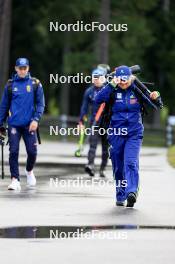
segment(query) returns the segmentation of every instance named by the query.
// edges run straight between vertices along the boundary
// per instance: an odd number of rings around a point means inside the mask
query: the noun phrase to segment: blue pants
[[[19,152],[19,146],[21,137],[23,137],[27,153],[27,159],[26,170],[30,172],[33,168],[36,160],[37,154],[37,139],[36,132],[29,132],[29,127],[19,127],[17,128],[13,127],[9,127],[8,131],[9,145],[9,162],[10,168],[11,178],[17,178],[19,181],[19,166],[18,162]]]
[[[133,191],[136,195],[138,191],[139,181],[139,154],[142,142],[142,137],[140,136],[116,136],[114,135],[109,137],[110,149],[110,156],[112,163],[113,169],[113,173],[115,178],[116,184],[116,200],[118,201],[122,201],[126,200],[129,193]]]

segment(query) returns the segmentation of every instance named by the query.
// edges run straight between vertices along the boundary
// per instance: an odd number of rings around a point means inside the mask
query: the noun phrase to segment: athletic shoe
[[[21,189],[20,180],[19,182],[16,178],[12,178],[12,182],[11,183],[8,187],[8,190],[13,190],[18,191],[16,190],[20,191]]]
[[[104,172],[104,170],[100,170],[99,175],[101,178],[105,178],[106,176]]]
[[[133,207],[136,201],[136,197],[135,193],[129,193],[128,197],[127,198],[127,207]]]
[[[125,202],[122,202],[116,201],[116,206],[124,206],[125,204]]]
[[[34,187],[36,184],[36,180],[35,176],[33,172],[33,169],[31,172],[25,171],[27,178],[27,185],[30,187]]]
[[[89,175],[93,177],[95,174],[94,166],[92,165],[87,164],[85,167],[85,173],[86,171]]]

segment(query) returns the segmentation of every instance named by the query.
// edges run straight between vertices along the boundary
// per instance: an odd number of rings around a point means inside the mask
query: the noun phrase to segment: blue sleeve
[[[91,90],[87,89],[84,94],[83,99],[83,100],[80,112],[80,121],[84,122],[83,121],[83,117],[88,114],[89,104],[90,103],[89,96],[90,91]]]
[[[35,106],[35,110],[34,115],[32,120],[34,120],[38,122],[41,118],[44,112],[45,105],[45,101],[43,88],[41,83],[39,83],[36,91],[36,97],[35,101],[36,105]]]
[[[110,84],[107,85],[103,88],[98,93],[95,97],[95,103],[100,104],[106,102],[108,102],[110,98],[110,95],[112,91],[112,89],[115,89],[113,88],[112,88]]]
[[[3,124],[6,120],[8,115],[8,112],[10,107],[9,96],[8,92],[8,88],[6,85],[3,93],[2,98],[0,105],[0,126],[3,126]]]

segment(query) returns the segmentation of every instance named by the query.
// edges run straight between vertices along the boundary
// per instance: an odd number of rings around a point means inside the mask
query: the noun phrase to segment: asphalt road
[[[107,177],[105,181],[101,181],[97,174],[93,181],[83,173],[83,167],[70,167],[71,159],[75,165],[76,160],[71,157],[61,157],[60,167],[56,162],[49,167],[45,166],[44,160],[41,167],[37,167],[35,171],[38,181],[36,189],[28,189],[25,184],[26,179],[23,175],[21,179],[22,185],[22,191],[18,193],[7,191],[7,186],[9,182],[8,178],[0,182],[0,241],[1,263],[9,263],[11,260],[14,263],[65,263],[122,263],[166,263],[170,264],[175,262],[175,253],[174,249],[175,235],[175,199],[174,195],[175,177],[175,171],[168,164],[166,160],[166,149],[147,148],[143,148],[141,155],[140,171],[141,179],[141,186],[137,204],[134,209],[128,208],[119,208],[115,207],[115,190],[110,165],[107,170]],[[72,237],[78,230],[82,230],[81,236]],[[25,168],[21,167],[22,175]],[[64,165],[70,158],[69,164]],[[82,159],[78,162],[83,164]],[[60,152],[57,157],[59,158]]]

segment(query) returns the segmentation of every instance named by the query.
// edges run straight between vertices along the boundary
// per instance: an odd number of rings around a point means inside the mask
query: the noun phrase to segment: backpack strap
[[[34,105],[36,105],[37,91],[38,87],[40,83],[40,82],[37,78],[33,77],[31,78],[32,80],[32,84],[34,92]]]
[[[7,85],[8,95],[8,108],[6,116],[9,116],[9,112],[11,104],[12,98],[12,88],[13,80],[11,79],[10,78],[7,82],[6,87]]]
[[[13,81],[14,80],[10,79],[7,81],[6,87],[7,86],[9,98],[10,100],[12,96],[12,85]]]

